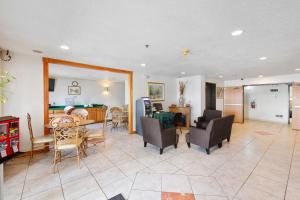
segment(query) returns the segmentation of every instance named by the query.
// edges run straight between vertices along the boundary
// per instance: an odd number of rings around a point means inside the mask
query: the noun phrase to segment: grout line
[[[258,165],[264,157],[265,155],[268,151],[271,146],[274,142],[274,139],[268,146],[267,148],[259,160],[256,164],[254,168],[253,168],[251,172],[243,183],[238,190],[233,196],[234,199],[238,193],[239,193],[242,188],[246,183],[250,177],[251,176]]]
[[[60,172],[57,166],[58,175],[59,175],[60,182],[62,193],[64,200],[66,199],[65,196],[62,183]]]
[[[82,160],[85,166],[88,170],[90,174],[94,179],[96,182],[96,183],[99,187],[101,191],[104,195],[107,200],[108,198],[107,196],[100,185],[97,180],[93,173],[91,171],[87,164],[86,164],[84,160]],[[86,195],[85,193],[84,195]]]
[[[284,200],[286,199],[286,196],[289,182],[291,170],[292,168],[293,160],[295,152],[296,142],[297,136],[297,132],[294,137],[293,150],[290,163],[288,177],[285,190],[284,196]]]
[[[29,168],[31,161],[31,160],[30,158],[27,164],[26,174],[24,180],[24,182],[21,195],[20,199],[24,198],[23,197],[23,194],[25,186],[28,173]]]

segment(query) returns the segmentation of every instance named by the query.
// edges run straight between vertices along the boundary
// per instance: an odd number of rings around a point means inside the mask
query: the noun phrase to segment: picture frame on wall
[[[81,95],[81,87],[77,85],[79,85],[77,81],[73,81],[72,84],[72,86],[68,86],[68,95]]]
[[[148,98],[149,96],[152,101],[164,101],[165,99],[165,85],[164,83],[152,82],[148,82]]]
[[[222,87],[217,87],[216,90],[216,99],[223,99],[224,97],[224,88]]]

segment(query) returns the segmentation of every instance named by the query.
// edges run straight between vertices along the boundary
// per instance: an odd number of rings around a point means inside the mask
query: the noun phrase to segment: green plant
[[[16,78],[9,73],[10,72],[5,72],[4,74],[0,75],[0,91],[1,89],[0,98],[0,103],[5,103],[7,99],[5,95],[3,93],[3,88],[7,86],[9,83],[15,79]]]

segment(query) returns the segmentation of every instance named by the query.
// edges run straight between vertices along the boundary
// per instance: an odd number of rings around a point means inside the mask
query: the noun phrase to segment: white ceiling
[[[127,74],[124,74],[109,72],[97,70],[86,69],[82,68],[74,67],[67,66],[54,64],[49,64],[49,76],[57,78],[57,77],[68,78],[83,79],[100,81],[101,80],[105,80],[111,82],[119,82],[127,80],[128,78]]]
[[[44,51],[43,56],[58,58],[111,67],[129,69],[146,73],[175,76],[179,76],[181,71],[185,71],[187,75],[203,74],[209,77],[216,77],[220,74],[224,75],[224,79],[233,79],[243,77],[256,77],[260,74],[267,76],[294,73],[296,68],[300,68],[300,0],[153,0],[130,0],[126,1],[114,0],[90,0],[86,1],[78,0],[28,0],[24,1],[12,0],[0,0],[0,46],[19,52],[32,53],[33,48]],[[246,33],[238,37],[231,37],[231,31],[242,28]],[[185,57],[181,54],[181,50],[186,47],[190,49],[191,54]],[[65,52],[59,48],[63,44],[68,45],[71,49]],[[258,60],[262,55],[269,58],[264,61]],[[140,63],[147,63],[147,68],[141,68]],[[144,44],[151,44],[150,48],[146,49]]]

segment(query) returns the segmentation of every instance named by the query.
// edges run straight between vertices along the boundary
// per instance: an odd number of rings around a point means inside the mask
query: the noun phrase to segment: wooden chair
[[[31,121],[31,117],[29,113],[27,113],[27,118],[29,133],[30,134],[31,148],[30,157],[32,160],[33,156],[33,152],[38,148],[40,149],[41,147],[50,146],[50,144],[54,142],[54,140],[53,135],[43,136],[34,137],[32,127]]]
[[[66,150],[75,149],[77,152],[77,158],[78,166],[80,166],[80,158],[84,151],[83,150],[83,133],[79,131],[79,120],[71,116],[65,116],[53,119],[50,123],[53,128],[54,132],[54,148],[55,152],[54,159],[54,172],[55,170],[58,162],[61,162],[61,151]]]
[[[88,148],[88,143],[93,143],[91,144],[96,145],[97,143],[101,143],[103,142],[105,146],[106,133],[105,135],[105,133],[108,123],[113,121],[108,117],[109,112],[110,111],[106,110],[106,115],[104,120],[103,127],[99,129],[86,129],[86,131],[84,135],[84,148]]]
[[[71,114],[72,115],[76,116],[77,117],[81,120],[86,120],[88,117],[88,111],[85,109],[76,109],[72,111]]]
[[[122,108],[118,107],[112,107],[110,110],[110,111],[112,115],[112,128],[114,129],[118,127],[118,124],[119,126],[122,122]]]

